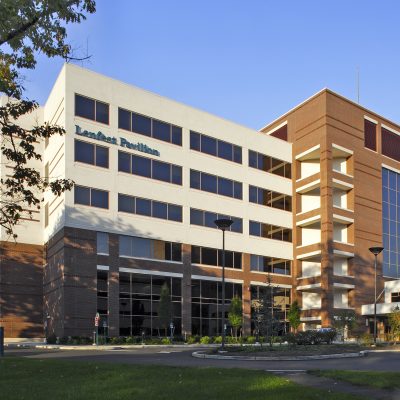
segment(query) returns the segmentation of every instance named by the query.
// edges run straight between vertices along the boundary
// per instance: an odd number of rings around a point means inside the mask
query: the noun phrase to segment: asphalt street
[[[191,353],[202,349],[172,348],[141,348],[137,349],[93,350],[66,350],[14,349],[6,350],[6,356],[10,355],[44,359],[62,359],[69,360],[133,364],[138,364],[198,367],[240,368],[281,371],[294,370],[329,369],[375,371],[400,371],[400,352],[381,352],[369,353],[366,357],[322,360],[292,361],[251,361],[229,360],[200,359],[192,357]]]

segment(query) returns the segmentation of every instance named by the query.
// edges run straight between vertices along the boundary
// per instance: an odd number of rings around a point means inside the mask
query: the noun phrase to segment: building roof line
[[[291,113],[300,108],[325,92],[337,97],[357,107],[362,110],[366,113],[386,122],[391,125],[396,126],[400,131],[400,124],[394,122],[379,114],[349,99],[326,87],[325,87],[313,95],[306,99],[283,114],[261,128],[258,130],[262,133],[267,133],[263,131],[270,127],[271,127],[279,121],[283,119]]]

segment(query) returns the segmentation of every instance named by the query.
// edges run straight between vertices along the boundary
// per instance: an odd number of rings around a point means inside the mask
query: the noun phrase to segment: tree
[[[230,323],[234,330],[235,336],[236,340],[237,339],[237,335],[238,329],[242,324],[242,303],[241,299],[237,296],[234,296],[231,301],[230,308],[229,306],[228,318]]]
[[[340,333],[342,337],[342,341],[344,341],[346,336],[347,336],[347,332],[350,332],[355,328],[357,319],[356,314],[354,310],[343,310],[333,317],[333,321],[332,323],[334,328],[336,328],[339,333]]]
[[[396,341],[399,339],[400,333],[400,311],[399,307],[392,308],[392,312],[388,315],[388,321],[390,328],[390,332],[393,340]]]
[[[64,191],[72,189],[73,181],[65,179],[53,179],[41,175],[41,171],[31,165],[30,160],[41,160],[41,155],[37,148],[37,143],[54,135],[61,135],[65,133],[64,128],[46,123],[26,129],[19,123],[18,119],[31,113],[39,107],[36,101],[24,98],[24,91],[22,70],[36,68],[36,54],[40,53],[50,58],[61,57],[68,61],[73,60],[71,45],[66,43],[67,35],[65,25],[71,23],[79,23],[86,18],[84,13],[95,13],[95,0],[1,0],[0,5],[0,91],[8,97],[6,103],[0,105],[0,124],[1,134],[0,149],[2,156],[2,163],[12,167],[6,178],[1,179],[0,200],[0,227],[4,228],[7,234],[17,238],[13,228],[23,217],[30,216],[32,208],[40,209],[41,195],[48,188],[59,197]]]
[[[300,311],[301,313],[300,307],[297,300],[295,300],[291,305],[287,314],[287,318],[291,327],[292,327],[295,332],[296,332],[301,323],[300,316]]]
[[[172,321],[172,305],[169,287],[165,281],[161,288],[160,299],[158,311],[159,323],[161,328],[165,329],[165,336],[168,336],[167,332],[169,325]]]

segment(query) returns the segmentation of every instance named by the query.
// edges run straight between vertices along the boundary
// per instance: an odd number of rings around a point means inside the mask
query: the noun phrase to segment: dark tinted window
[[[75,204],[77,204],[90,205],[90,188],[88,188],[80,186],[75,185],[74,188],[74,200]]]
[[[170,204],[168,206],[168,219],[171,220],[179,222],[182,222],[182,208],[183,207]]]
[[[263,154],[255,152],[256,151],[249,150],[249,166],[255,168],[274,174],[288,178],[291,178],[291,164],[287,162],[267,156]]]
[[[152,204],[153,209],[152,210],[152,216],[156,218],[167,219],[168,219],[168,207],[166,203],[159,202],[155,201],[153,201]]]
[[[130,213],[135,213],[135,198],[131,196],[127,196],[122,194],[118,194],[118,211],[120,211]]]
[[[81,162],[94,165],[94,156],[95,158],[94,150],[95,146],[92,144],[86,142],[78,141],[80,140],[75,140],[75,161]]]
[[[376,151],[376,129],[377,125],[374,123],[365,119],[364,120],[364,141],[365,147],[366,147],[372,150]]]
[[[195,264],[200,264],[200,247],[196,246],[192,246],[191,249],[191,262]]]
[[[171,125],[160,121],[156,120],[153,119],[153,132],[152,136],[157,139],[169,142],[171,141]]]
[[[243,198],[242,189],[242,183],[238,182],[234,182],[234,198],[238,199],[242,199]]]
[[[138,198],[136,198],[136,214],[142,215],[151,216],[151,201],[146,199]]]
[[[97,146],[96,144],[96,166],[107,168],[109,167],[109,153],[108,148],[101,146]]]
[[[93,120],[95,120],[95,100],[84,97],[77,94],[75,96],[75,115]]]
[[[218,215],[216,213],[208,212],[204,212],[204,226],[214,228],[216,228],[215,221],[216,220],[218,219]]]
[[[151,136],[151,119],[147,117],[140,115],[141,114],[132,113],[132,131],[141,134],[148,136]]]
[[[109,105],[105,103],[97,101],[96,102],[96,121],[99,122],[106,124],[109,124]]]
[[[202,226],[203,224],[203,212],[199,210],[190,208],[190,223],[194,225],[198,225]]]
[[[257,198],[257,192],[258,192],[256,187],[250,185],[249,188],[249,201],[253,203],[258,203]]]
[[[254,221],[250,221],[249,224],[249,231],[250,235],[259,236],[260,236],[260,224]]]
[[[398,161],[400,161],[400,136],[395,133],[388,130],[382,127],[381,129],[382,145],[382,154],[394,159]]]
[[[190,187],[196,189],[200,189],[200,171],[190,170]]]
[[[121,129],[123,129],[131,131],[131,113],[128,111],[127,111],[120,108],[118,110],[118,127]]]
[[[200,134],[192,131],[190,133],[190,148],[194,150],[200,151]]]
[[[242,148],[238,146],[233,146],[233,161],[237,163],[242,163]]]
[[[91,205],[95,207],[103,208],[108,209],[108,192],[100,190],[95,189],[91,189]]]
[[[182,167],[174,165],[172,165],[172,183],[180,185],[182,185]]]
[[[171,165],[166,163],[157,161],[158,160],[154,160],[152,161],[153,165],[152,178],[155,179],[167,182],[170,182],[171,178]]]
[[[146,177],[151,177],[151,161],[150,159],[134,155],[132,155],[132,174],[134,174]]]
[[[251,150],[249,150],[249,166],[255,168],[257,168],[257,153]]]
[[[127,153],[118,151],[118,171],[127,172],[127,173],[131,173],[131,155]]]
[[[201,137],[201,150],[204,154],[205,153],[212,155],[217,155],[217,143],[216,139],[203,135]]]
[[[233,145],[229,143],[222,141],[218,141],[218,157],[231,161],[233,158]]]
[[[183,128],[172,125],[172,143],[177,145],[182,146],[182,129]]]
[[[217,193],[217,178],[216,176],[204,173],[202,173],[201,176],[201,190],[210,192]]]
[[[202,264],[211,265],[217,265],[217,250],[215,249],[202,247],[202,257],[201,262]]]
[[[233,197],[233,181],[228,179],[222,178],[218,178],[218,194],[227,196],[232,197]]]

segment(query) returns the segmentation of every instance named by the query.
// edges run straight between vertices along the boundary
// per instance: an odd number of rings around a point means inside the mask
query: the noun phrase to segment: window
[[[249,231],[250,235],[255,236],[278,240],[289,242],[293,241],[292,240],[292,230],[288,228],[267,224],[249,220]]]
[[[263,256],[251,254],[250,259],[250,267],[251,271],[254,271],[270,273],[286,275],[290,275],[291,271],[291,261],[289,260],[279,259]]]
[[[181,254],[181,243],[166,242],[145,238],[119,235],[119,255],[123,257],[130,257],[145,258],[159,260],[176,261],[181,262],[182,259]]]
[[[151,216],[157,218],[179,222],[182,222],[182,206],[157,201],[153,200],[130,196],[119,193],[118,196],[118,211],[134,214],[142,215],[147,216]]]
[[[364,143],[365,147],[370,149],[376,151],[376,131],[377,125],[371,121],[364,119]]]
[[[108,271],[101,270],[97,270],[97,311],[99,314],[102,321],[107,323],[108,313]],[[100,326],[99,329],[99,334],[105,335],[106,334],[105,330],[107,329]]]
[[[211,248],[206,247],[192,246],[192,251],[191,262],[194,264],[200,264],[216,266],[222,266],[223,258],[223,254],[222,250]],[[242,269],[242,253],[225,250],[225,266],[229,268]]]
[[[157,336],[160,329],[158,314],[160,306],[160,295],[162,286],[166,284],[170,292],[171,308],[171,320],[174,324],[175,334],[181,335],[182,299],[182,295],[181,291],[182,283],[182,279],[173,277],[130,273],[120,273],[119,278],[119,308],[120,312],[119,329],[120,336],[140,336],[144,333],[147,337],[152,335]]]
[[[102,190],[91,188],[75,185],[74,188],[75,204],[87,205],[89,206],[107,209],[109,208],[108,192]]]
[[[119,108],[118,111],[118,126],[119,128],[150,137],[177,145],[182,147],[182,128],[168,123],[126,110]]]
[[[275,208],[288,211],[292,211],[292,196],[286,195],[280,193],[267,190],[262,188],[249,185],[249,200],[250,202]]]
[[[385,168],[382,168],[382,217],[383,253],[383,275],[387,277],[400,278],[400,258],[399,254],[400,250],[399,240],[400,230],[400,174]]]
[[[103,123],[109,125],[109,105],[106,103],[76,94],[75,95],[75,115],[81,117]]]
[[[108,233],[101,232],[97,232],[97,254],[103,254],[108,255],[109,253],[109,238]]]
[[[78,140],[75,140],[75,161],[98,166],[100,167],[107,168],[109,167],[109,150],[107,147],[101,146]]]
[[[398,161],[400,161],[400,136],[397,134],[386,129],[382,127],[381,129],[382,147],[382,154]]]
[[[225,218],[226,219],[231,219],[233,222],[229,229],[232,232],[243,233],[243,219],[226,215],[214,213],[207,211],[200,210],[192,208],[190,210],[190,224],[195,225],[203,226],[217,229],[214,220],[219,219]]]
[[[193,170],[190,170],[190,187],[196,189],[213,193],[219,194],[224,196],[231,197],[238,199],[242,199],[242,183],[202,172]]]
[[[133,155],[120,151],[118,153],[118,170],[121,172],[125,172],[162,181],[179,185],[182,185],[182,168],[183,167],[136,155]]]
[[[391,301],[392,303],[399,302],[400,302],[400,292],[394,292],[392,293],[391,294]]]
[[[241,164],[242,162],[242,148],[239,146],[217,139],[192,131],[190,133],[190,149],[202,152],[206,154],[212,155],[226,160],[235,162]]]
[[[249,166],[267,172],[287,178],[291,178],[291,163],[280,160],[251,150],[249,150]]]

